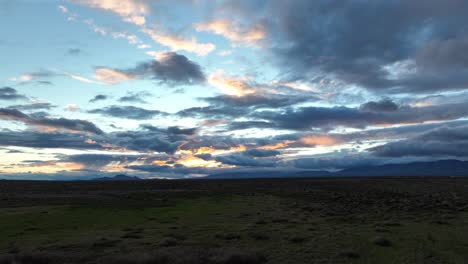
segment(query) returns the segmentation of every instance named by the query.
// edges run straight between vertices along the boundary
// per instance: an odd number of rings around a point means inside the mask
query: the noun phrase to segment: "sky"
[[[83,179],[123,173],[144,178],[187,178],[234,172],[254,172],[263,173],[328,170],[333,171],[359,166],[451,159],[468,160],[468,2],[463,0],[315,0],[35,0],[0,0],[0,179]]]

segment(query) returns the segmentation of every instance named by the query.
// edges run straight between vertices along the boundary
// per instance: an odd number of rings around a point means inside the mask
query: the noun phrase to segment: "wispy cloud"
[[[247,25],[241,25],[231,20],[215,20],[208,22],[195,24],[194,26],[197,31],[205,31],[224,36],[224,37],[232,42],[232,44],[236,45],[259,46],[262,40],[266,39],[266,30],[262,24]]]
[[[142,28],[142,32],[146,33],[149,36],[156,42],[164,46],[169,47],[173,51],[179,51],[181,50],[189,52],[194,53],[200,56],[204,56],[208,54],[216,49],[215,45],[211,43],[199,43],[195,37],[188,39],[180,35],[176,35],[165,32],[161,30],[149,28],[144,27],[146,28]]]
[[[140,26],[146,23],[145,16],[149,14],[149,8],[145,1],[135,0],[72,0],[73,2],[86,5],[90,7],[112,12],[120,16],[126,21]]]

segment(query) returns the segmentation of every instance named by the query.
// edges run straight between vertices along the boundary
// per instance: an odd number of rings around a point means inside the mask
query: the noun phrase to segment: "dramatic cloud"
[[[169,135],[166,133],[160,131],[156,132],[140,131],[129,131],[125,132],[118,132],[110,134],[107,139],[110,143],[119,146],[123,147],[130,150],[147,151],[152,151],[168,153],[174,153],[185,141],[185,136],[177,135]]]
[[[75,132],[85,132],[95,134],[101,134],[104,132],[92,123],[88,121],[75,119],[57,118],[53,118],[29,115],[23,113],[15,109],[0,108],[0,119],[16,121],[24,123],[28,125],[46,128],[46,129],[61,130],[65,130]]]
[[[388,112],[373,112],[355,108],[341,107],[303,107],[295,109],[288,109],[281,111],[269,111],[255,112],[250,116],[265,120],[272,127],[285,129],[302,130],[315,128],[328,129],[340,127],[365,128],[369,126],[382,126],[399,124],[420,123],[431,121],[440,121],[457,119],[468,116],[468,110],[465,103],[459,104],[450,104],[422,107],[411,107],[407,106],[398,108],[398,110]]]
[[[148,0],[69,0],[56,3],[56,11],[67,23],[56,27],[56,21],[47,17],[41,19],[51,34],[38,35],[34,45],[19,45],[30,42],[26,35],[0,40],[4,65],[21,65],[23,70],[12,67],[3,68],[4,83],[0,89],[0,123],[0,152],[7,156],[0,170],[40,173],[57,173],[63,170],[88,176],[120,171],[149,176],[190,177],[214,174],[250,175],[276,172],[282,175],[300,171],[347,169],[351,167],[443,159],[468,160],[468,53],[468,2],[460,0],[374,0],[291,0],[152,1]],[[33,26],[31,19],[19,17],[12,27],[12,33]],[[41,12],[42,6],[21,5],[24,14]],[[4,12],[5,24],[14,12]]]
[[[279,67],[293,79],[337,79],[345,85],[355,84],[373,90],[384,90],[388,92],[414,92],[443,91],[451,89],[464,89],[468,88],[467,66],[465,53],[467,42],[467,34],[463,26],[468,20],[464,10],[468,9],[468,4],[463,1],[392,1],[378,0],[371,3],[367,1],[329,1],[325,0],[313,1],[304,0],[292,1],[257,1],[247,4],[228,1],[238,16],[247,21],[262,20],[270,43],[269,48]]]
[[[27,96],[20,94],[13,88],[9,87],[3,87],[1,88],[0,89],[0,100],[23,100],[27,99]]]
[[[221,156],[215,157],[215,160],[224,164],[231,165],[239,166],[256,167],[273,167],[275,166],[275,162],[271,160],[258,159],[252,158],[252,157],[248,155],[238,154],[233,154],[231,155]]]
[[[230,118],[228,119],[246,117],[253,113],[255,110],[262,109],[275,109],[283,107],[287,107],[309,101],[314,101],[317,99],[313,97],[298,96],[292,95],[270,94],[263,95],[257,94],[250,94],[245,96],[227,95],[222,95],[213,97],[199,98],[199,100],[210,103],[209,105],[204,107],[195,107],[186,109],[179,111],[176,115],[183,117],[210,118],[208,119],[217,118]],[[248,122],[252,122],[257,124],[260,122],[254,121],[244,121],[243,127]],[[235,126],[231,126],[232,129]]]
[[[82,134],[74,133],[49,133],[29,131],[0,131],[0,145],[5,146],[30,147],[33,148],[52,148],[75,149],[102,149],[102,146],[98,144],[94,144],[89,141],[87,141],[87,137]]]
[[[156,116],[166,116],[167,113],[156,110],[150,110],[133,106],[120,106],[115,105],[97,109],[89,110],[88,113],[100,114],[113,117],[130,119],[141,120],[151,119]]]
[[[113,170],[119,171],[123,169],[123,167],[131,163],[136,161],[143,156],[139,155],[111,154],[76,154],[78,155],[59,156],[60,162],[64,162],[75,163],[83,165],[88,170],[100,170],[107,166],[111,166]]]
[[[105,83],[110,84],[116,84],[125,81],[137,78],[148,78],[156,80],[163,83],[172,84],[187,84],[187,85],[200,83],[205,81],[205,76],[200,66],[186,57],[173,52],[161,52],[157,59],[149,62],[142,63],[134,68],[130,69],[122,70],[100,67],[96,69],[95,77]]]
[[[253,95],[240,96],[242,97],[236,96],[223,95],[214,97],[200,98],[200,99],[209,103],[213,106],[236,107],[249,107],[257,109],[264,108],[276,108],[292,106],[299,103],[315,101],[317,99],[313,97],[298,96],[290,95],[271,95],[251,94]]]
[[[370,150],[374,154],[381,157],[402,157],[409,156],[432,157],[468,157],[468,126],[455,127],[445,127],[437,128],[418,136],[408,139],[391,142],[381,146],[375,147]]]

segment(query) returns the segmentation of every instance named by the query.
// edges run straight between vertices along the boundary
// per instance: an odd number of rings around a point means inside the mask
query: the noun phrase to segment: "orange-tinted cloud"
[[[198,31],[206,31],[223,36],[234,44],[236,45],[238,44],[250,46],[258,46],[261,40],[265,39],[266,35],[266,31],[262,24],[256,24],[248,26],[243,26],[233,21],[225,20],[215,20],[210,22],[204,23],[199,23],[195,24],[195,29]]]

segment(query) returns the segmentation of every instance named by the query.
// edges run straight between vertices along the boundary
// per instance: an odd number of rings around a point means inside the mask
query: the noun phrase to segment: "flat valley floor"
[[[0,181],[0,263],[41,263],[96,263],[159,264],[188,263],[192,264],[299,263],[468,263],[468,178],[437,177],[417,178],[388,178],[269,179],[247,180],[153,180],[110,182],[85,181],[67,182]]]

